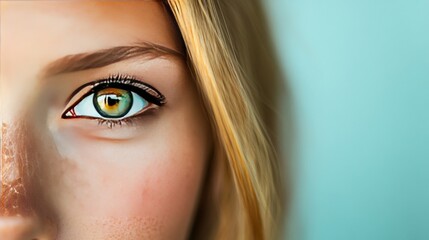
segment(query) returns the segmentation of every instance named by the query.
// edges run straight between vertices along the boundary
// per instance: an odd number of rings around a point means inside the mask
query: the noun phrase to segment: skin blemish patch
[[[31,214],[31,207],[27,204],[23,176],[23,165],[16,145],[14,139],[19,138],[19,134],[16,127],[12,127],[3,122],[2,126],[1,139],[2,137],[1,146],[1,185],[0,208],[0,216],[8,217],[13,216],[25,216]]]

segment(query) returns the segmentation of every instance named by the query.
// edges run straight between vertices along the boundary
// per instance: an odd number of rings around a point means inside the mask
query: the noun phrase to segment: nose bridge
[[[4,3],[0,0],[2,7],[0,34],[0,113],[1,131],[0,148],[1,152],[0,173],[0,240],[23,240],[34,239],[38,240],[55,239],[56,227],[53,223],[53,214],[41,193],[44,188],[39,178],[38,163],[42,158],[39,153],[44,148],[35,144],[37,140],[34,137],[36,127],[28,124],[35,118],[32,113],[40,108],[34,109],[34,105],[38,104],[37,99],[40,87],[36,80],[39,69],[38,61],[30,61],[26,59],[37,57],[32,51],[34,47],[24,49],[28,44],[21,36],[15,20],[6,17],[13,15],[11,11],[5,11]]]

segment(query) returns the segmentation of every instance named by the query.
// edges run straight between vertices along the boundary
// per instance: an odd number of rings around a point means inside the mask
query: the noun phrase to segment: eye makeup
[[[65,119],[80,118],[97,119],[101,125],[106,123],[111,127],[115,125],[121,125],[130,122],[130,118],[139,116],[151,109],[156,109],[162,106],[166,103],[165,97],[156,88],[133,77],[126,75],[118,75],[112,75],[107,78],[91,82],[83,85],[74,91],[69,98],[67,106],[61,117]]]

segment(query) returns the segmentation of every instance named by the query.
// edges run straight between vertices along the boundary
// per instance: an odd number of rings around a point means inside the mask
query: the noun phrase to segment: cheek
[[[46,182],[50,183],[46,189],[61,223],[60,232],[65,236],[88,237],[119,237],[123,233],[134,234],[125,237],[128,239],[140,238],[163,239],[176,239],[185,238],[191,224],[195,209],[198,203],[198,195],[203,180],[204,170],[210,151],[210,141],[206,122],[198,108],[184,109],[179,108],[175,110],[171,109],[143,128],[135,130],[141,131],[135,139],[117,142],[101,141],[83,137],[72,128],[61,129],[53,133],[55,147],[60,153],[60,159],[47,157],[42,161],[45,169],[50,169],[50,173]]]
[[[203,171],[203,154],[183,154],[183,149],[170,148],[169,151],[155,151],[160,149],[147,149],[141,146],[134,149],[127,149],[128,154],[122,154],[123,150],[113,150],[106,152],[110,155],[102,157],[96,156],[87,159],[96,162],[109,160],[107,164],[81,164],[82,168],[93,169],[89,172],[84,170],[80,171],[76,170],[73,175],[69,175],[70,179],[81,177],[80,186],[73,188],[74,196],[61,199],[62,204],[61,209],[64,220],[68,216],[73,218],[80,219],[90,216],[90,222],[89,226],[109,235],[113,236],[126,230],[136,235],[149,237],[149,234],[157,234],[152,238],[169,239],[179,236],[184,236],[190,224],[196,204]],[[79,211],[70,209],[71,205],[81,207]],[[112,157],[114,161],[120,161],[121,165],[110,162]],[[77,227],[71,229],[83,229]]]

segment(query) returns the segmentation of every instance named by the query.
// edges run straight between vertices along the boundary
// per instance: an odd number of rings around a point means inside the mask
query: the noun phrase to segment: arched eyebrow
[[[86,70],[96,68],[102,67],[125,60],[136,57],[141,57],[156,58],[164,56],[186,58],[184,53],[178,51],[161,45],[149,42],[141,42],[137,44],[129,46],[119,46],[88,53],[82,53],[65,56],[49,64],[43,72],[45,77],[53,76],[60,74]]]

